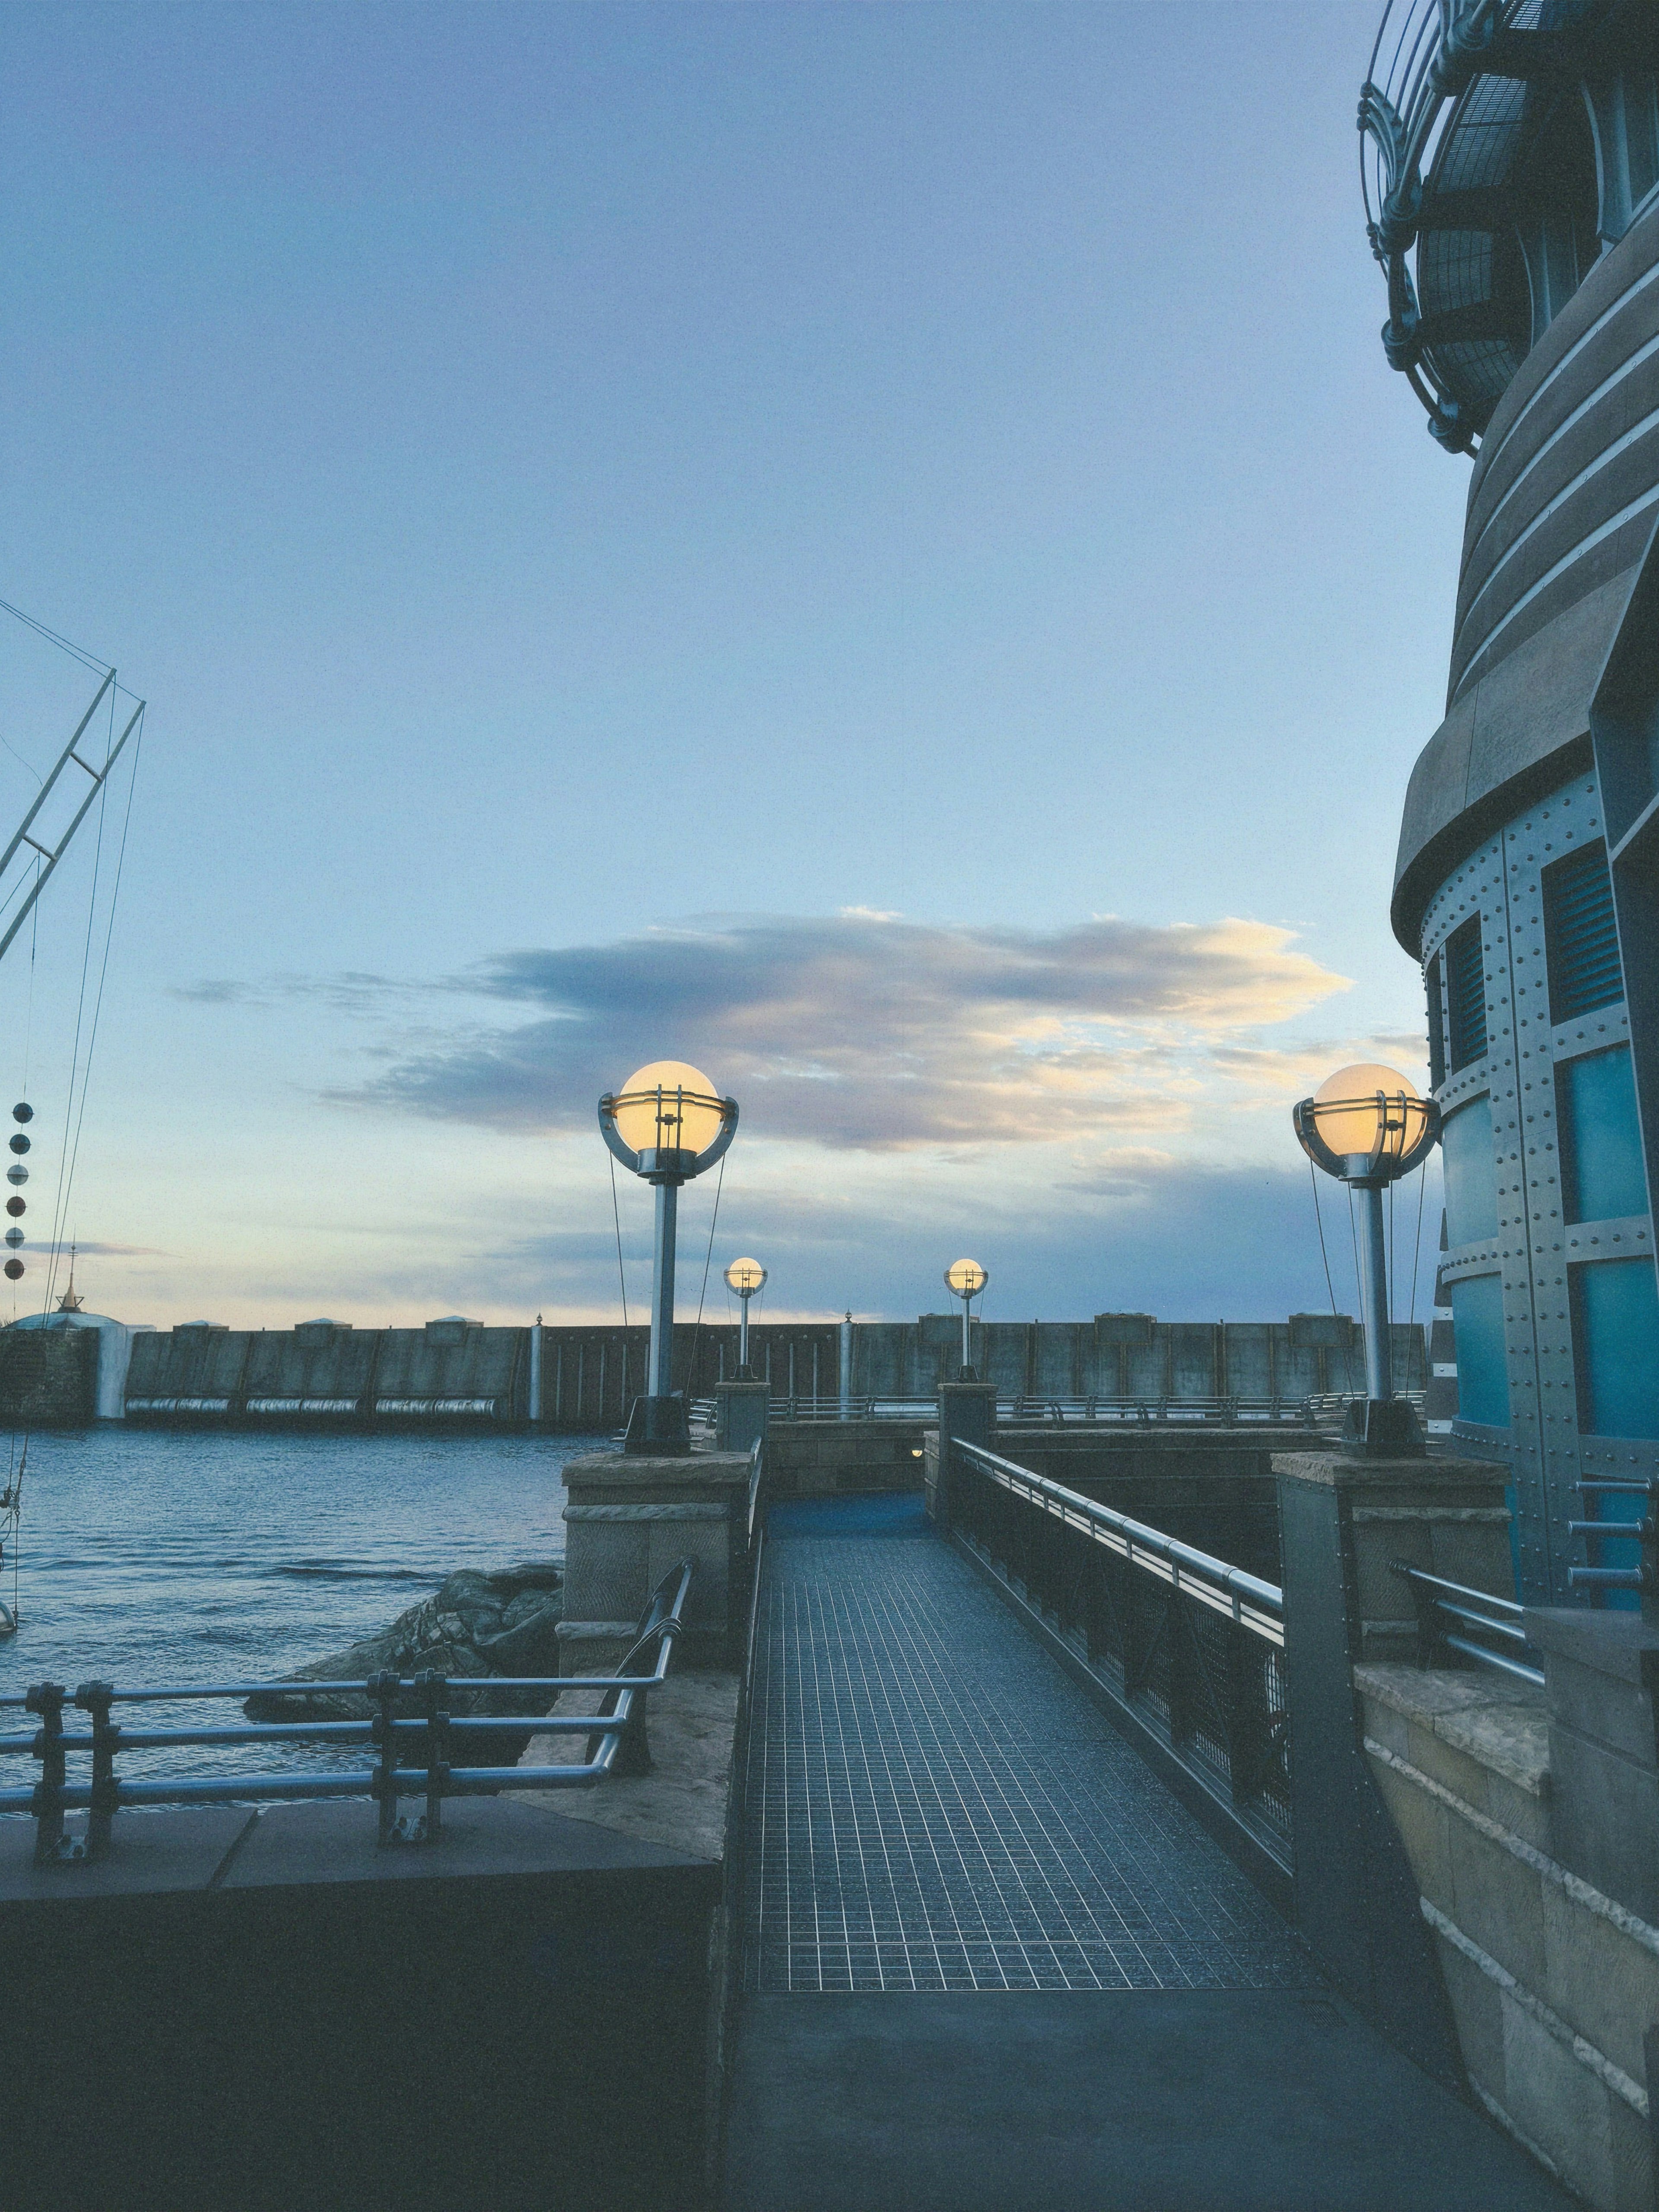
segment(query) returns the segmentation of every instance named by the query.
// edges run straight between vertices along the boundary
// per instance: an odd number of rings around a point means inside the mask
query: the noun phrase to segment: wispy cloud
[[[354,1096],[425,1115],[540,1132],[587,1125],[598,1096],[648,1058],[685,1057],[740,1099],[755,1133],[863,1150],[1054,1140],[1085,1132],[1155,1132],[1188,1115],[1229,1046],[1261,1054],[1254,1033],[1300,1014],[1349,986],[1296,946],[1289,931],[1244,920],[1156,927],[1105,917],[1056,932],[937,927],[856,909],[831,917],[708,919],[602,945],[507,953],[446,984],[533,1013],[506,1029],[481,1027],[411,1049]],[[344,978],[339,988],[371,992],[380,978]]]

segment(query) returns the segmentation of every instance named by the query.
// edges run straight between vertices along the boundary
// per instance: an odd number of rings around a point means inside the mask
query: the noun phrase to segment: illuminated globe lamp
[[[1437,1102],[1420,1097],[1407,1078],[1386,1066],[1363,1062],[1340,1069],[1293,1109],[1293,1126],[1302,1146],[1314,1163],[1359,1195],[1356,1215],[1366,1373],[1366,1402],[1349,1404],[1345,1422],[1342,1449],[1352,1457],[1419,1456],[1425,1449],[1421,1432],[1410,1402],[1394,1397],[1382,1190],[1423,1163],[1440,1134],[1441,1114]]]
[[[739,1111],[735,1099],[720,1097],[702,1072],[685,1063],[664,1060],[638,1069],[619,1092],[602,1096],[598,1107],[601,1133],[615,1158],[655,1188],[652,1304],[646,1393],[631,1407],[623,1449],[634,1453],[682,1454],[690,1448],[684,1400],[672,1392],[672,1362],[678,1188],[723,1158],[735,1133]]]
[[[742,1300],[739,1344],[739,1361],[736,1380],[746,1382],[755,1380],[750,1363],[749,1348],[749,1300],[765,1285],[768,1271],[752,1258],[742,1257],[732,1261],[723,1273],[726,1284]]]
[[[945,1273],[944,1281],[951,1292],[963,1301],[962,1340],[962,1358],[958,1381],[972,1382],[977,1379],[971,1361],[970,1331],[972,1300],[988,1285],[988,1273],[980,1262],[965,1257],[952,1263]]]

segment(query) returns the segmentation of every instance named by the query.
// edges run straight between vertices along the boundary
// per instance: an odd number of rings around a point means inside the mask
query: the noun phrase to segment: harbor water
[[[19,1632],[0,1643],[0,1697],[15,1698],[42,1679],[75,1686],[96,1677],[124,1687],[270,1680],[386,1626],[397,1613],[433,1593],[448,1572],[564,1557],[564,1462],[605,1443],[599,1437],[163,1433],[110,1424],[80,1432],[37,1435],[29,1441],[18,1559],[6,1559],[0,1596],[17,1602]],[[367,1750],[325,1754],[313,1746],[123,1753],[122,1774],[367,1765]],[[122,1716],[135,1726],[182,1726],[240,1720],[240,1707],[222,1702],[137,1708]],[[0,1784],[33,1781],[34,1759],[9,1759]],[[14,1707],[0,1711],[0,1734],[18,1735],[32,1724]]]

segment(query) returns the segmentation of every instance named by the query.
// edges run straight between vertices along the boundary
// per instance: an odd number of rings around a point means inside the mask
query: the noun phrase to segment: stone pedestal
[[[684,1558],[695,1563],[678,1659],[694,1663],[724,1662],[739,1628],[750,1462],[748,1453],[716,1452],[661,1457],[615,1453],[589,1455],[567,1463],[565,1618],[558,1629],[562,1673],[604,1672],[622,1656],[653,1587]]]
[[[939,1389],[939,1419],[936,1449],[927,1463],[927,1510],[942,1528],[950,1525],[951,1447],[957,1441],[994,1448],[996,1419],[996,1393],[994,1384],[976,1382],[942,1383]]]
[[[763,1381],[732,1381],[717,1382],[714,1391],[716,1449],[722,1452],[747,1452],[766,1434],[770,1397],[769,1386]]]
[[[1650,1923],[1659,1923],[1659,1747],[1656,1744],[1655,1692],[1659,1682],[1659,1632],[1635,1613],[1528,1607],[1523,1618],[1528,1640],[1543,1655],[1548,1717],[1551,1824],[1554,1853],[1571,1870]]]
[[[1328,1450],[1275,1453],[1271,1462],[1280,1488],[1281,1547],[1287,1609],[1291,1609],[1297,1565],[1291,1555],[1292,1527],[1300,1526],[1316,1497],[1328,1500],[1343,1563],[1353,1661],[1419,1658],[1416,1616],[1409,1583],[1390,1571],[1396,1559],[1490,1595],[1514,1597],[1504,1468],[1497,1463],[1460,1458],[1354,1459]],[[1300,1514],[1292,1492],[1303,1493]]]
[[[1497,1595],[1512,1592],[1503,1468],[1486,1462],[1448,1459],[1359,1460],[1331,1450],[1276,1453],[1285,1613],[1284,1679],[1290,1726],[1297,1923],[1334,1983],[1426,2072],[1450,2082],[1460,2078],[1461,2063],[1437,1960],[1419,1907],[1419,1887],[1363,1753],[1352,1672],[1357,1661],[1416,1656],[1416,1619],[1408,1583],[1389,1571],[1395,1559]]]

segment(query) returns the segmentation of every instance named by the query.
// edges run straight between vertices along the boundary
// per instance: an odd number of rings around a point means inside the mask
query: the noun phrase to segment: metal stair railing
[[[951,1446],[948,1521],[1093,1677],[1232,1825],[1285,1875],[1291,1866],[1289,1720],[1284,1661],[1285,1607],[1281,1588],[979,1446],[957,1438]]]
[[[519,1790],[590,1787],[609,1776],[649,1771],[646,1698],[667,1676],[694,1570],[689,1559],[679,1563],[653,1590],[629,1650],[611,1675],[450,1678],[435,1670],[407,1677],[386,1671],[358,1681],[251,1682],[123,1689],[101,1680],[85,1682],[73,1692],[52,1681],[0,1699],[0,1708],[21,1708],[40,1718],[34,1735],[0,1736],[0,1757],[33,1756],[40,1762],[34,1785],[0,1788],[0,1811],[34,1815],[36,1865],[88,1863],[109,1854],[114,1813],[127,1808],[364,1797],[376,1801],[380,1844],[434,1844],[441,1832],[441,1808],[447,1799]],[[374,1766],[328,1772],[263,1772],[120,1779],[114,1764],[122,1750],[228,1747],[283,1742],[372,1746],[379,1755]],[[179,1729],[129,1728],[112,1719],[114,1706],[260,1696],[344,1694],[364,1695],[376,1709],[367,1721],[255,1723]],[[586,1736],[584,1758],[544,1767],[452,1765],[452,1747],[503,1731]],[[454,1686],[494,1692],[602,1692],[597,1712],[458,1716],[448,1709]],[[69,1781],[69,1755],[91,1754],[88,1781]],[[65,1731],[66,1706],[88,1715],[88,1731]],[[399,1798],[424,1797],[422,1814],[399,1817]],[[86,1812],[84,1833],[66,1834],[65,1814]],[[422,1710],[413,1717],[397,1711],[404,1693],[413,1693]],[[410,1750],[425,1755],[405,1764]]]

